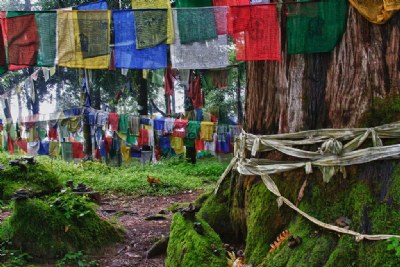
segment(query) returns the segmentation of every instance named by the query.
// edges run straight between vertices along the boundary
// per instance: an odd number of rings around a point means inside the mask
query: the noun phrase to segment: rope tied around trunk
[[[234,169],[243,175],[259,175],[269,191],[277,196],[278,208],[285,204],[313,223],[323,228],[345,234],[354,236],[357,242],[364,240],[385,240],[394,237],[400,239],[400,235],[389,235],[385,234],[373,235],[362,234],[351,230],[325,223],[302,211],[288,199],[281,195],[278,187],[269,175],[293,170],[299,168],[305,168],[306,175],[313,172],[313,165],[321,170],[324,182],[329,182],[334,175],[340,171],[346,179],[345,166],[367,163],[377,160],[397,158],[400,154],[400,144],[387,146],[383,146],[382,139],[400,138],[400,122],[370,128],[326,129],[316,130],[285,134],[269,135],[255,135],[243,132],[235,142],[235,150],[233,158],[217,183],[214,191],[217,195],[220,186],[228,174]],[[298,158],[300,160],[288,162],[254,158],[258,152],[272,151],[276,150],[286,155]],[[311,145],[314,144],[321,144],[317,151],[311,151],[295,148],[296,145]],[[369,137],[372,142],[372,147],[358,149]],[[251,152],[251,157],[246,159],[246,150]]]

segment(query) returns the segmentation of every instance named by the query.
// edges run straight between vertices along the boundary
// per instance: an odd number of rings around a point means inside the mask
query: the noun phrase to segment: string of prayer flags
[[[100,0],[96,2],[91,2],[83,4],[77,6],[77,10],[107,10],[108,8],[108,6],[106,0]]]
[[[348,8],[346,0],[324,0],[326,1],[312,2],[292,3],[288,5],[287,30],[288,54],[318,53],[321,52],[330,52],[341,39],[346,28]]]
[[[56,57],[56,35],[57,13],[54,11],[47,11],[45,12],[36,12],[35,15],[39,37],[39,42],[38,61],[37,66],[54,66]]]
[[[167,48],[166,44],[160,44],[151,48],[139,49],[136,48],[136,34],[134,24],[134,12],[127,10],[121,10],[117,11],[113,11],[114,31],[115,54],[116,68],[134,69],[154,69],[165,68],[167,65]]]
[[[58,63],[60,66],[76,68],[99,69],[107,69],[109,65],[110,59],[109,47],[110,39],[110,31],[111,11],[93,11],[89,12],[69,11],[62,11],[58,11],[57,23],[58,31]]]
[[[229,65],[228,52],[229,49],[227,39],[227,35],[218,35],[217,38],[212,39],[201,42],[196,42],[188,44],[181,44],[180,38],[179,27],[175,27],[175,43],[170,45],[172,67],[178,69],[198,69],[221,68],[225,67]],[[174,22],[177,24],[178,19],[176,10],[173,10]],[[214,10],[222,7],[213,7]]]
[[[37,60],[39,44],[39,40],[38,33],[36,25],[35,14],[29,14],[29,15],[10,17],[8,17],[2,20],[2,25],[3,33],[5,33],[7,46],[7,53],[8,69],[15,70],[38,64],[37,63]]]
[[[161,9],[157,10],[134,10],[134,18],[136,37],[136,48],[140,49],[152,47],[162,43],[165,43],[167,39],[167,20],[168,16],[167,9]]]
[[[212,0],[177,0],[175,1],[175,5],[177,8],[190,7],[200,7],[211,6],[213,5]]]
[[[279,61],[281,57],[281,51],[280,28],[276,6],[277,5],[254,5],[250,6],[238,6],[230,8],[228,27],[228,31],[235,38],[236,54],[236,60],[275,60]]]
[[[180,43],[185,44],[194,42],[199,41],[203,41],[216,38],[217,36],[216,25],[213,11],[213,7],[209,8],[181,8],[173,10],[177,13],[177,19],[179,30]]]
[[[132,9],[136,10],[137,9],[167,9],[167,39],[165,43],[170,44],[174,43],[174,25],[173,21],[171,5],[170,0],[150,0],[152,1],[144,0],[132,0]]]

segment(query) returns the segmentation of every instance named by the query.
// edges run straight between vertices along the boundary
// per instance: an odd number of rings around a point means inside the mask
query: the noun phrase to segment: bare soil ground
[[[99,215],[108,218],[114,217],[126,230],[126,234],[123,243],[107,248],[101,255],[93,257],[99,261],[101,267],[139,266],[144,267],[164,267],[165,255],[161,255],[151,259],[145,259],[145,252],[163,235],[168,235],[172,216],[173,214],[168,209],[171,205],[177,203],[192,202],[202,193],[199,191],[189,191],[177,195],[161,197],[143,197],[135,198],[124,196],[119,196],[111,195],[103,197],[102,204],[98,210]],[[162,213],[167,218],[164,220],[145,220],[146,217]]]

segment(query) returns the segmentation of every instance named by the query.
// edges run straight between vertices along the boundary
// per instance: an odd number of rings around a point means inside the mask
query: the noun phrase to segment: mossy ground
[[[167,259],[165,265],[167,267],[175,267],[179,266],[192,267],[217,267],[226,266],[225,251],[221,240],[211,227],[205,221],[198,217],[194,220],[185,219],[180,213],[176,213],[173,218],[173,219],[167,253]],[[203,235],[196,232],[193,226],[193,222],[200,222],[204,230]],[[216,253],[212,253],[215,248],[218,252]]]
[[[235,177],[236,179],[224,182],[218,196],[210,196],[199,212],[219,234],[222,220],[226,225],[240,225],[245,228],[242,232],[242,239],[246,246],[246,263],[256,266],[272,267],[285,266],[305,266],[309,267],[318,266],[400,266],[400,257],[395,256],[393,251],[387,251],[388,241],[366,241],[356,242],[354,237],[335,233],[316,226],[284,205],[278,209],[276,199],[265,187],[259,178],[250,177],[247,181],[243,181],[243,177]],[[347,167],[348,177],[335,176],[329,184],[322,182],[321,174],[317,172],[308,177],[308,184],[304,193],[304,197],[299,205],[300,209],[320,220],[334,225],[337,218],[344,216],[351,220],[350,229],[361,233],[376,234],[399,234],[400,224],[400,166],[395,162],[378,162],[359,166]],[[304,173],[298,172],[293,172],[273,177],[282,194],[295,203],[302,183],[305,177]],[[301,237],[303,241],[301,245],[293,249],[288,248],[286,241],[274,251],[269,253],[269,245],[274,241],[281,231],[287,229],[292,235]],[[227,233],[222,231],[223,241]],[[235,234],[234,230],[231,235]]]
[[[79,251],[92,252],[114,242],[120,241],[122,236],[122,232],[108,222],[99,218],[94,211],[89,203],[87,205],[88,213],[81,217],[75,217],[67,218],[65,213],[52,205],[51,201],[36,199],[15,201],[12,215],[3,226],[1,239],[10,239],[16,248],[18,248],[34,257],[43,258],[60,258],[66,253],[72,251]],[[76,198],[81,198],[77,195]]]

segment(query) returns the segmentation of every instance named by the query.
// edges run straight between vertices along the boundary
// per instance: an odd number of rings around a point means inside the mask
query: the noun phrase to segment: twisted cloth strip
[[[330,178],[339,171],[346,175],[344,166],[366,163],[377,160],[394,158],[400,155],[400,144],[387,146],[383,146],[381,138],[400,138],[400,122],[393,123],[372,128],[334,129],[325,129],[283,134],[259,136],[242,132],[240,138],[235,141],[235,150],[234,157],[218,181],[214,192],[217,193],[220,186],[228,174],[233,170],[237,170],[240,174],[247,175],[259,175],[269,191],[278,197],[277,201],[279,207],[284,203],[307,219],[321,227],[344,234],[354,235],[357,241],[366,240],[385,240],[393,237],[400,238],[398,235],[367,235],[332,225],[322,222],[299,209],[289,200],[282,195],[274,182],[269,175],[293,170],[299,168],[304,168],[307,174],[312,173],[312,167],[315,166],[320,168],[323,174],[323,178],[325,182],[329,182]],[[255,156],[257,152],[277,150],[284,154],[295,157],[300,158],[300,161],[275,161],[266,159],[246,158],[246,150],[251,151],[251,155]],[[295,145],[311,145],[313,144],[321,144],[321,147],[316,151],[308,151],[292,147]],[[365,148],[357,150],[368,138],[371,138],[373,147]],[[344,146],[343,141],[348,141]]]

